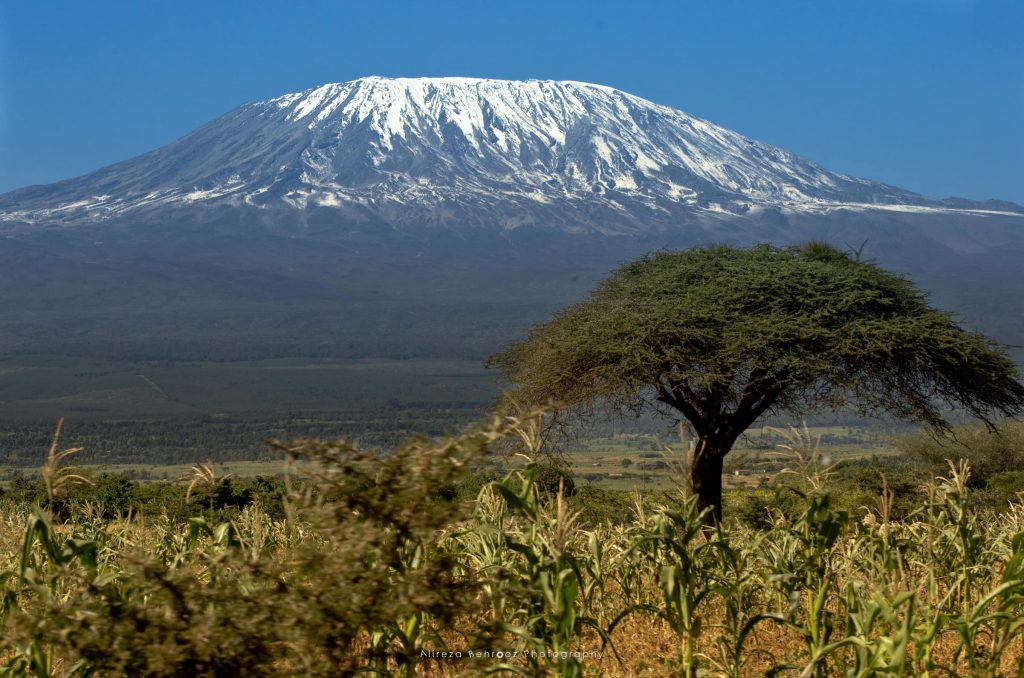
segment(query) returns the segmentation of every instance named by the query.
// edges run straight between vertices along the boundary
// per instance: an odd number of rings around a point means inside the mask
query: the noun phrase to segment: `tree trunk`
[[[708,525],[714,525],[721,522],[722,514],[722,479],[724,458],[731,446],[726,443],[708,436],[702,436],[697,444],[691,469],[691,482],[693,490],[697,497],[697,504],[699,511],[712,506],[712,510],[708,515],[705,520]]]

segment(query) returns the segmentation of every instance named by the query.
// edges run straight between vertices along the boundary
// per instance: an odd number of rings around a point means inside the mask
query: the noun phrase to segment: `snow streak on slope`
[[[0,221],[88,223],[122,215],[154,218],[162,209],[237,206],[293,210],[332,209],[345,221],[419,225],[515,227],[535,223],[569,230],[636,231],[719,215],[747,214],[770,208],[801,212],[856,208],[947,209],[946,205],[897,188],[828,171],[779,148],[755,141],[700,119],[608,87],[575,82],[509,81],[461,78],[390,79],[373,77],[328,85],[240,107],[166,147],[79,178],[0,196]]]

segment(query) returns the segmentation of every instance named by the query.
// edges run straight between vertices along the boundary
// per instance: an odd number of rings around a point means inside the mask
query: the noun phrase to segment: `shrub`
[[[992,512],[1004,511],[1012,504],[1021,503],[1024,496],[1024,470],[1016,470],[997,473],[989,477],[984,489],[974,494],[974,505],[977,509]]]
[[[724,500],[725,518],[735,518],[747,527],[758,530],[772,529],[776,515],[781,515],[791,519],[802,509],[802,503],[798,495],[788,487],[779,486],[769,490],[755,490],[741,491],[729,494]]]
[[[552,497],[558,494],[560,489],[565,497],[572,497],[575,492],[575,480],[572,471],[560,464],[552,462],[536,463],[534,479],[537,487],[542,496]]]
[[[894,495],[891,518],[895,520],[904,520],[927,502],[926,484],[939,473],[937,469],[916,459],[896,457],[878,457],[839,463],[833,468],[827,490],[836,506],[852,515],[864,514],[865,507],[873,507],[886,486]]]
[[[625,524],[631,519],[632,515],[631,511],[633,499],[630,493],[608,490],[590,485],[586,485],[576,489],[569,503],[570,510],[578,514],[577,518],[581,523],[592,526],[607,524]]]
[[[500,480],[502,476],[495,471],[491,470],[476,471],[452,488],[450,495],[451,499],[457,501],[471,501],[476,499],[485,486],[493,482]]]
[[[459,564],[450,552],[434,548],[439,533],[463,516],[460,504],[435,500],[435,488],[461,482],[467,466],[502,429],[497,425],[438,443],[416,438],[385,455],[376,450],[363,451],[343,441],[306,440],[277,446],[292,458],[307,461],[308,477],[289,497],[294,519],[277,526],[250,505],[232,522],[214,526],[204,518],[191,518],[186,529],[166,521],[147,549],[118,560],[116,572],[104,555],[110,536],[102,525],[83,523],[70,538],[54,528],[44,511],[31,518],[25,532],[25,549],[19,570],[3,574],[5,604],[0,612],[0,654],[16,672],[50,675],[56,651],[64,666],[88,666],[90,674],[166,676],[181,675],[346,675],[387,672],[401,666],[411,676],[424,648],[444,646],[435,630],[477,610],[472,580],[459,576]],[[257,484],[272,492],[274,483],[223,483],[226,501],[251,497]],[[174,504],[181,487],[173,492],[164,487],[149,496]],[[126,487],[114,476],[105,480],[105,488]],[[69,590],[78,592],[71,600],[55,593]],[[478,625],[466,637],[487,632]],[[192,504],[193,510],[208,511],[203,504]]]
[[[17,471],[11,474],[9,486],[2,496],[16,505],[27,506],[44,504],[47,498],[45,486],[41,478],[26,475],[21,472]]]
[[[897,442],[897,446],[906,456],[923,460],[932,466],[936,474],[944,473],[949,460],[955,463],[966,461],[971,467],[971,488],[983,488],[987,480],[995,474],[1024,469],[1024,423],[1006,423],[994,430],[982,425],[964,426],[953,429],[951,437],[939,438],[923,433],[905,437]]]
[[[111,519],[127,515],[131,511],[138,511],[140,505],[138,494],[138,484],[130,479],[124,473],[103,473],[95,478],[92,485],[84,486],[77,490],[72,497],[73,504],[77,507],[85,505],[92,506],[104,519]]]

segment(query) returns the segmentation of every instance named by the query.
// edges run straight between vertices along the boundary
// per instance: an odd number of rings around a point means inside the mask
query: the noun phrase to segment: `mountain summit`
[[[1024,283],[1017,270],[1024,253],[1024,208],[1009,203],[930,199],[892,186],[840,174],[695,117],[611,88],[577,82],[511,81],[459,78],[392,79],[371,77],[242,105],[163,148],[71,180],[21,189],[0,196],[0,356],[44,352],[135,359],[225,360],[296,356],[483,357],[588,289],[622,261],[656,250],[684,248],[711,242],[788,244],[824,239],[913,277],[942,303],[1006,342],[1024,343]]]
[[[270,211],[330,209],[344,222],[380,222],[392,225],[516,227],[535,224],[576,232],[631,233],[686,223],[705,216],[750,215],[766,208],[794,212],[821,212],[836,209],[994,209],[991,205],[939,202],[898,188],[829,171],[780,148],[761,143],[678,110],[662,106],[609,87],[569,81],[511,81],[464,78],[369,78],[327,85],[239,107],[168,146],[78,178],[0,195],[0,219],[9,222],[96,222],[119,217],[158,217],[169,208],[249,207]]]

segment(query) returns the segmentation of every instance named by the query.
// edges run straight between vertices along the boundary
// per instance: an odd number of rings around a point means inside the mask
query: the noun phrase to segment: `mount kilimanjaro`
[[[1021,283],[1014,272],[1024,248],[1024,208],[1008,202],[929,198],[885,184],[833,172],[784,150],[612,88],[584,83],[446,78],[394,79],[370,77],[240,106],[167,146],[74,179],[0,195],[0,282],[7,293],[0,303],[0,351],[98,352],[121,357],[242,357],[288,355],[482,355],[566,301],[576,298],[613,265],[647,250],[716,241],[789,243],[819,238],[850,246],[920,280],[945,305],[964,312],[969,323],[993,316],[986,328],[1004,341],[1020,341]]]

